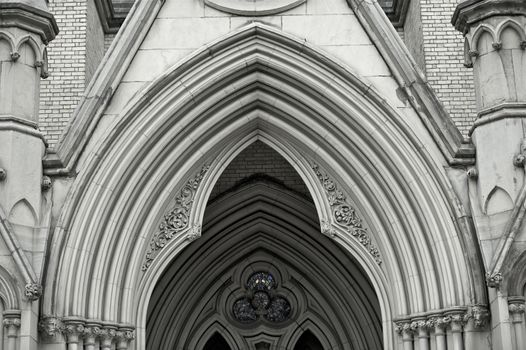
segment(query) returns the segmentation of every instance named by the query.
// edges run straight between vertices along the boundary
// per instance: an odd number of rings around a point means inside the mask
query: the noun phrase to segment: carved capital
[[[514,157],[513,162],[513,163],[516,167],[523,168],[524,168],[526,163],[526,156],[523,154],[518,154]]]
[[[473,167],[470,167],[467,172],[467,176],[472,179],[477,179],[479,174],[477,168]]]
[[[473,323],[476,329],[477,328],[483,328],[488,324],[490,317],[490,313],[487,306],[485,305],[473,305],[471,308],[471,312],[467,315],[467,319],[473,319]]]
[[[496,51],[497,49],[497,51],[502,49],[502,42],[498,41],[499,42],[494,42],[493,41],[492,46]]]
[[[15,318],[4,318],[3,321],[3,326],[7,328],[19,328],[21,324],[21,321],[19,317]]]
[[[83,332],[84,344],[87,345],[93,345],[96,343],[96,339],[100,336],[101,332],[101,330],[100,325],[96,324],[89,324],[89,323],[85,325]]]
[[[395,329],[398,334],[405,335],[411,335],[413,334],[415,329],[413,323],[413,322],[404,321],[402,322],[396,322],[395,325]]]
[[[189,241],[192,242],[200,238],[201,236],[201,226],[199,225],[194,224],[188,231],[186,236]]]
[[[39,299],[41,297],[42,293],[42,287],[40,284],[34,283],[30,283],[25,285],[25,294],[26,298],[30,301],[34,301]]]
[[[513,323],[520,323],[523,321],[522,317],[525,312],[526,308],[525,301],[524,297],[509,297],[508,300],[508,310],[511,317]]]
[[[50,177],[48,176],[43,176],[41,186],[42,191],[48,191],[52,186],[52,181]]]
[[[77,320],[71,321],[73,320],[66,320],[64,321],[65,325],[63,329],[63,332],[66,336],[68,344],[69,343],[77,343],[81,340],[80,339],[84,334],[85,328],[83,324],[79,321]]]
[[[500,272],[496,272],[498,273],[492,274],[488,273],[486,276],[486,282],[489,288],[499,288],[501,283],[503,279],[502,275]]]
[[[64,324],[63,324],[61,319],[56,317],[50,316],[41,319],[38,325],[38,328],[41,333],[46,336],[50,337],[54,337],[58,334],[62,332],[64,328]]]
[[[476,50],[469,50],[468,52],[468,56],[471,58],[475,58],[479,56],[481,54]]]
[[[334,238],[336,235],[336,231],[330,222],[326,220],[322,220],[321,223],[321,233],[329,237]]]
[[[16,52],[11,52],[10,55],[12,61],[15,62],[20,58],[20,54],[19,53],[15,51]]]

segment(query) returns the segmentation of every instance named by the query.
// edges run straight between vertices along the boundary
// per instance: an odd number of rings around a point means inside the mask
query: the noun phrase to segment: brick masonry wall
[[[460,32],[455,30],[450,21],[459,0],[420,0],[420,7],[422,22],[423,44],[425,59],[425,70],[428,80],[461,132],[466,135],[476,116],[475,94],[472,70],[463,66],[463,38]]]
[[[80,0],[50,0],[48,4],[49,9],[54,15],[60,30],[56,38],[48,46],[49,70],[50,76],[41,82],[39,121],[40,127],[51,147],[57,142],[60,135],[67,124],[72,113],[77,105],[85,87],[86,32],[86,24],[87,2]]]
[[[310,198],[310,195],[305,184],[299,175],[291,165],[281,155],[265,144],[257,140],[240,153],[227,167],[215,185],[210,196],[210,200],[214,199],[220,194],[231,189],[251,176],[255,174],[262,174],[275,179],[283,185]]]
[[[60,30],[56,38],[48,46],[49,70],[50,76],[41,82],[39,123],[40,127],[51,147],[55,145],[67,124],[81,97],[91,77],[99,63],[104,53],[104,37],[97,12],[93,0],[86,1],[80,0],[50,0],[47,7],[54,15]]]

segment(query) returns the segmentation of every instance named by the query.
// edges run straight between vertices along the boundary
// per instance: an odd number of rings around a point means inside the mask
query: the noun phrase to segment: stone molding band
[[[48,337],[53,338],[59,335],[63,336],[66,340],[66,344],[77,344],[82,340],[87,349],[93,349],[98,340],[101,350],[114,349],[113,344],[115,344],[115,349],[122,350],[128,349],[130,342],[135,339],[135,326],[127,324],[110,323],[98,320],[89,320],[73,317],[67,317],[61,318],[59,317],[49,316],[41,319],[38,327],[41,334]]]
[[[401,319],[395,321],[395,328],[398,334],[410,333],[412,334],[417,333],[421,330],[429,331],[432,330],[440,330],[444,331],[447,327],[451,327],[452,332],[459,331],[471,320],[473,320],[473,324],[476,329],[482,329],[486,327],[490,318],[490,314],[486,305],[472,305],[469,309],[466,307],[461,307],[449,309],[417,315],[411,316]]]

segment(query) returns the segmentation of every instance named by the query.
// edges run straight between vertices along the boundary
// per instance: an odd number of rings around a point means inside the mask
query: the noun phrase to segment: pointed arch
[[[503,42],[503,38],[502,36],[505,30],[509,28],[513,29],[519,39],[519,45],[521,41],[526,41],[526,34],[524,30],[518,22],[512,19],[508,19],[510,20],[505,21],[499,25],[496,29],[496,37],[498,41]],[[520,49],[520,45],[514,48]]]
[[[18,43],[16,45],[16,51],[19,53],[24,44],[27,44],[31,49],[33,57],[34,55],[34,60],[33,64],[37,61],[41,61],[42,59],[42,50],[34,38],[30,35],[26,35],[18,39]]]
[[[12,223],[21,224],[34,227],[38,224],[38,217],[36,212],[33,207],[26,198],[22,198],[15,203],[11,209],[9,213],[8,218]]]
[[[98,146],[87,151],[78,166],[79,174],[69,194],[53,237],[43,309],[45,313],[78,316],[137,324],[138,344],[144,344],[146,307],[154,285],[169,261],[183,249],[196,234],[190,231],[201,224],[206,203],[215,182],[223,170],[239,151],[255,140],[262,140],[287,159],[306,183],[321,220],[331,225],[336,241],[351,252],[367,272],[381,301],[385,346],[393,343],[392,318],[399,316],[467,304],[474,300],[485,302],[484,286],[474,245],[456,222],[464,216],[441,169],[445,161],[427,133],[416,135],[409,123],[367,83],[304,42],[265,26],[251,25],[198,52],[142,90],[107,130]],[[188,181],[192,181],[204,165],[208,169],[196,187],[187,228],[176,235],[164,247],[146,272],[140,269],[152,237],[163,217],[176,204],[174,199]],[[316,163],[347,197],[362,219],[383,258],[380,265],[335,218],[326,188],[311,167]]]
[[[493,28],[487,25],[483,24],[482,23],[475,31],[472,37],[471,42],[471,47],[476,50],[479,50],[479,46],[480,44],[479,42],[481,38],[485,33],[489,35],[491,39],[491,43],[493,43],[497,42],[497,36]],[[488,52],[494,50],[492,47]],[[482,54],[487,52],[480,52]]]

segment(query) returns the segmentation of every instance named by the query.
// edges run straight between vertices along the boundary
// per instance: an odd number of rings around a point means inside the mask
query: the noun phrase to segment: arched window
[[[294,348],[294,350],[323,350],[323,346],[320,342],[312,332],[308,330],[306,330],[299,339]]]
[[[205,345],[203,349],[204,350],[231,350],[230,346],[228,344],[224,338],[218,333],[216,331],[210,338]]]

